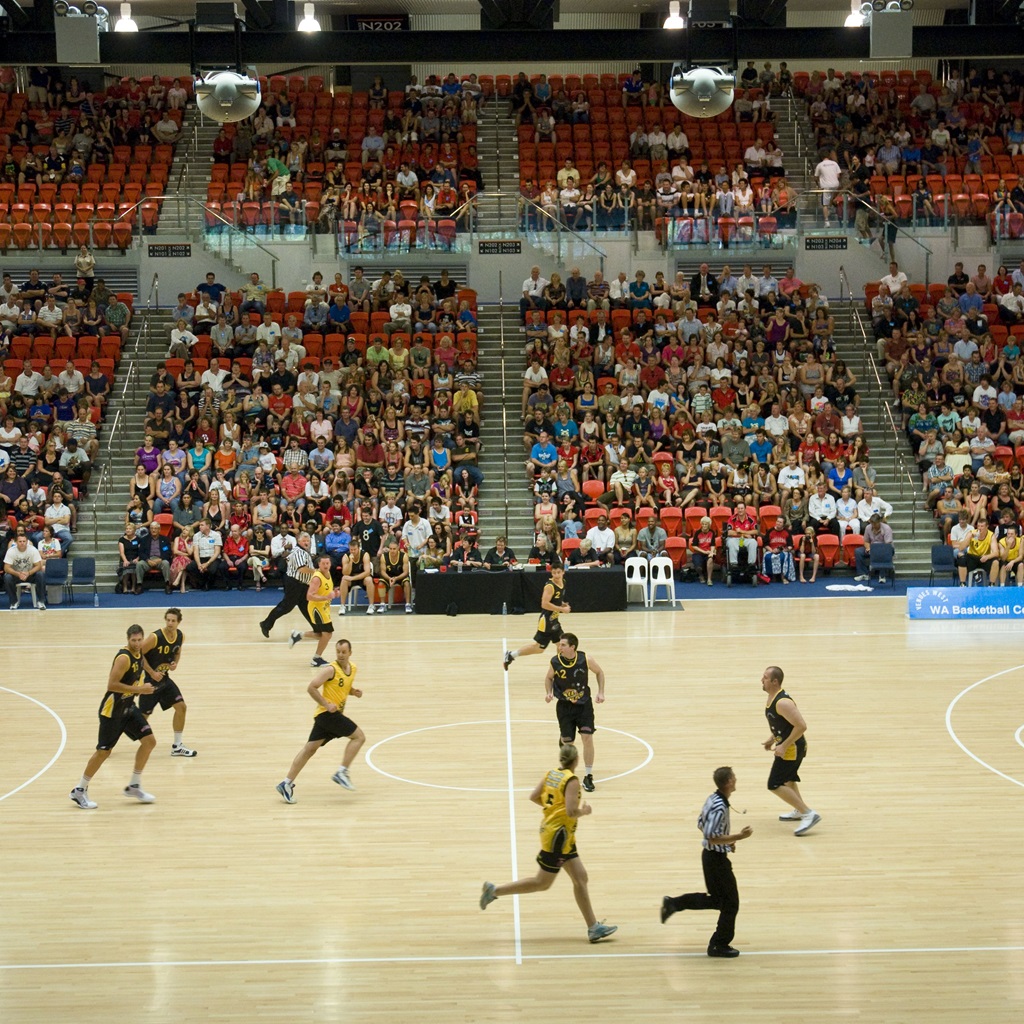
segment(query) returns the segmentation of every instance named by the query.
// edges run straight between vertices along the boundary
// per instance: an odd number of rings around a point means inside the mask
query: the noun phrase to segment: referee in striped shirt
[[[731,767],[719,767],[713,774],[716,791],[706,799],[697,825],[703,834],[702,866],[707,891],[684,894],[676,897],[664,896],[661,908],[661,920],[663,924],[675,911],[713,909],[720,911],[717,926],[709,944],[707,953],[709,957],[732,958],[739,956],[739,951],[731,946],[739,907],[738,888],[728,854],[734,851],[735,843],[750,836],[753,830],[747,825],[739,833],[731,834],[729,798],[736,788],[736,776]]]
[[[264,620],[260,622],[260,629],[265,637],[269,638],[271,629],[277,620],[297,607],[312,626],[307,606],[306,595],[309,581],[315,568],[309,552],[312,537],[306,532],[300,532],[297,543],[288,556],[284,584],[284,593],[281,600]]]

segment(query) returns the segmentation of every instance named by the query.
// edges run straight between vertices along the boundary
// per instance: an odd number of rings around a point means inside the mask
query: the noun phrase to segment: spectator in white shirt
[[[257,327],[256,334],[257,343],[261,341],[266,341],[269,348],[275,349],[281,340],[282,334],[281,326],[274,321],[271,312],[265,311],[263,314],[263,322]]]
[[[171,331],[169,348],[167,354],[167,358],[175,358],[188,359],[191,348],[198,342],[198,338],[189,327],[187,321],[183,318],[179,318],[174,329]]]
[[[863,523],[869,521],[872,515],[878,513],[885,521],[894,510],[891,505],[876,495],[871,487],[866,487],[863,492],[863,496],[858,505],[858,518]]]
[[[852,403],[848,403],[844,414],[841,418],[841,434],[845,440],[852,440],[862,435],[863,431],[863,424],[861,418],[857,412],[855,407]]]
[[[412,329],[412,308],[406,297],[399,297],[389,308],[390,321],[384,324],[384,333],[390,338],[392,334],[399,332],[410,334]]]
[[[834,535],[838,533],[836,501],[832,495],[827,493],[825,481],[819,481],[816,488],[816,493],[811,496],[808,503],[808,523],[814,527],[816,534],[829,533]]]
[[[73,397],[82,391],[85,385],[83,375],[79,370],[75,368],[73,361],[70,359],[66,361],[65,369],[58,376],[59,386],[66,389],[69,396]]]
[[[806,486],[806,478],[803,468],[798,464],[796,453],[790,453],[787,463],[779,472],[777,476],[777,482],[780,492],[780,500],[783,505],[794,488]]]
[[[229,375],[228,371],[220,367],[219,360],[215,357],[211,360],[209,368],[201,375],[201,384],[203,387],[210,386],[216,394],[222,394],[224,382],[228,379]]]
[[[597,524],[587,531],[586,538],[590,542],[592,552],[595,558],[605,564],[611,564],[615,546],[615,532],[609,528],[607,516],[601,514],[598,518]]]
[[[889,289],[889,293],[894,296],[898,295],[904,283],[908,282],[908,277],[904,272],[900,271],[897,263],[894,261],[889,264],[889,273],[883,276],[880,281],[880,284],[884,285]]]
[[[23,372],[15,379],[14,392],[28,398],[36,397],[44,380],[41,374],[33,370],[31,360],[27,359],[23,361]]]

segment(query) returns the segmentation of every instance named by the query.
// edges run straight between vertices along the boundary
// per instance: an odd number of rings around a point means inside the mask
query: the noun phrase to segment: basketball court
[[[200,751],[194,760],[170,758],[170,713],[154,713],[158,745],[142,780],[157,802],[146,807],[123,798],[135,746],[124,738],[89,787],[98,810],[81,811],[67,798],[96,742],[96,714],[112,658],[136,618],[148,632],[162,624],[160,609],[3,613],[0,684],[4,755],[0,760],[0,1019],[9,1024],[163,1021],[546,1021],[556,1017],[640,1022],[725,1020],[1016,1021],[1024,1011],[1024,898],[1020,884],[1024,832],[1024,649],[1017,623],[908,622],[903,599],[687,602],[687,611],[567,616],[565,625],[607,672],[607,702],[597,707],[594,813],[580,822],[578,841],[597,917],[620,927],[612,938],[591,946],[565,877],[549,891],[477,907],[481,883],[534,874],[540,813],[527,794],[556,759],[555,711],[543,698],[544,657],[523,657],[502,675],[503,641],[518,648],[533,634],[533,617],[335,616],[336,636],[350,637],[364,695],[346,707],[368,737],[351,770],[355,793],[331,783],[343,743],[319,750],[296,781],[296,805],[286,805],[274,790],[308,735],[314,705],[307,695],[311,643],[288,649],[292,615],[264,642],[253,609],[184,609],[185,650],[176,678],[190,707],[184,742]],[[702,888],[697,815],[721,764],[734,766],[733,827],[755,830],[733,856],[741,897],[734,962],[705,957],[715,913],[682,912],[660,925],[660,898]],[[789,808],[764,789],[770,762],[760,677],[768,664],[779,664],[809,727],[801,792],[824,820],[802,839],[777,817]]]

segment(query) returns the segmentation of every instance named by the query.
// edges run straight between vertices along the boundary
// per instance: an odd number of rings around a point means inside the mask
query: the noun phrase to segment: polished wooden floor
[[[254,610],[186,610],[186,652],[177,677],[190,706],[186,740],[201,752],[195,760],[170,759],[170,715],[157,712],[158,747],[143,780],[158,802],[142,807],[123,799],[134,746],[124,740],[90,787],[100,809],[82,812],[67,799],[95,742],[96,710],[111,658],[130,620],[119,611],[0,612],[0,1022],[15,1024],[159,1021],[538,1022],[558,1017],[629,1022],[750,1020],[904,1022],[1018,1022],[1024,1013],[1024,746],[1024,633],[1015,623],[909,623],[903,599],[689,602],[686,611],[568,617],[567,624],[608,673],[608,701],[598,709],[597,791],[578,835],[596,913],[620,928],[612,940],[589,946],[566,878],[546,892],[477,909],[480,882],[533,873],[538,814],[526,794],[554,758],[554,710],[543,702],[544,658],[524,658],[512,667],[507,697],[500,665],[503,635],[521,645],[533,627],[531,618],[348,617],[339,632],[352,638],[364,698],[349,705],[369,739],[351,771],[358,791],[346,793],[330,781],[341,747],[335,742],[309,762],[289,807],[273,791],[309,732],[309,642],[289,651],[283,622],[270,643],[259,637]],[[736,769],[735,821],[755,829],[733,858],[742,896],[734,962],[708,960],[703,954],[715,915],[683,912],[662,927],[657,916],[661,895],[702,888],[696,815],[720,763]],[[776,662],[810,724],[803,791],[824,821],[800,840],[777,817],[784,805],[768,793],[761,672]],[[148,630],[162,619],[151,611],[141,617]]]

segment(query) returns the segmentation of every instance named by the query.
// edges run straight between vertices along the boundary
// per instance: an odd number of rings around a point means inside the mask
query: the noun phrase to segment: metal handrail
[[[925,251],[925,263],[926,267],[925,280],[926,288],[929,282],[929,261],[934,252],[931,248],[911,233],[904,227],[882,213],[876,207],[871,207],[871,212],[886,225],[895,229],[897,233],[911,241]],[[848,189],[832,189],[810,188],[803,191],[800,197],[815,195],[829,195],[833,198],[839,196],[844,197],[844,221],[847,208],[863,204],[863,200]]]
[[[151,310],[159,308],[159,282],[158,273],[154,272],[152,279],[147,301],[148,308]]]
[[[523,212],[531,207],[547,220],[552,221],[554,230],[558,236],[558,251],[557,258],[561,262],[561,241],[563,233],[567,233],[590,248],[597,254],[600,261],[600,270],[604,273],[604,263],[607,253],[583,235],[552,217],[546,210],[534,201],[516,192],[519,205],[517,212],[517,227],[521,223]],[[503,193],[498,193],[498,198],[502,197]]]
[[[878,430],[884,429],[883,410],[892,434],[893,475],[898,485],[900,498],[904,497],[905,481],[909,481],[910,491],[914,498],[911,504],[911,524],[912,532],[916,533],[916,499],[917,487],[902,450],[903,442],[902,432],[896,425],[891,405],[874,355],[871,351],[866,332],[860,313],[856,306],[852,306],[853,320],[861,334],[867,359],[868,367],[874,378],[880,397],[880,408],[878,420]]]
[[[507,419],[506,341],[505,337],[504,322],[503,273],[499,271],[498,309],[499,313],[499,333],[501,414],[502,418],[502,437],[507,445],[509,438]],[[504,534],[507,542],[509,535],[510,511],[508,465],[508,457],[502,460],[504,516]]]

